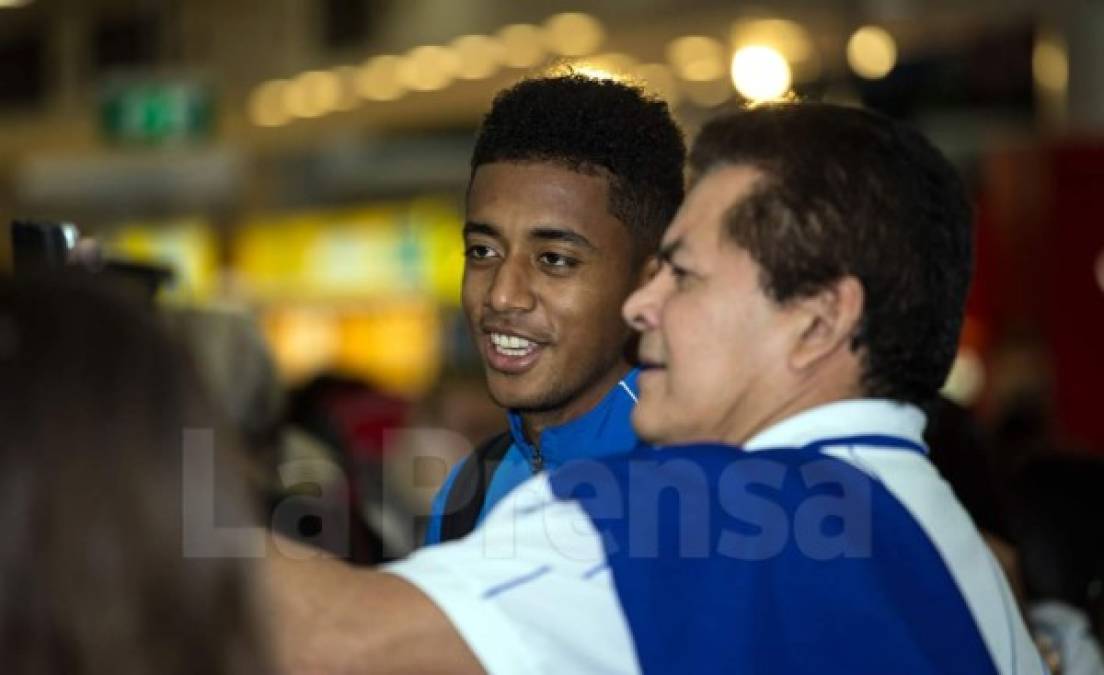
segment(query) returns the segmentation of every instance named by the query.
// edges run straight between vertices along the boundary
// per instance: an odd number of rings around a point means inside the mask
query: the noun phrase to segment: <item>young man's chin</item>
[[[487,383],[488,391],[493,401],[501,407],[510,409],[521,410],[535,408],[543,399],[545,394],[534,377],[528,374],[522,375],[507,375],[488,369],[487,374]]]

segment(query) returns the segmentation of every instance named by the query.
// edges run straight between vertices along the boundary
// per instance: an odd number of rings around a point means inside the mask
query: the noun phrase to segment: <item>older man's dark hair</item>
[[[655,249],[684,196],[683,168],[686,152],[684,141],[666,103],[631,85],[616,81],[569,74],[524,80],[498,94],[481,127],[471,162],[472,174],[482,165],[497,162],[555,162],[577,172],[605,174],[609,179],[610,213],[631,229],[638,244],[636,251],[651,254]]]
[[[919,132],[874,112],[823,104],[793,103],[757,107],[719,118],[705,126],[691,151],[690,166],[696,176],[723,165],[752,165],[765,176],[749,198],[733,206],[727,217],[727,237],[749,252],[762,269],[761,287],[777,303],[808,296],[846,275],[857,277],[864,289],[864,309],[852,348],[862,350],[864,394],[921,404],[929,402],[942,386],[956,353],[972,266],[971,210],[959,174]]]

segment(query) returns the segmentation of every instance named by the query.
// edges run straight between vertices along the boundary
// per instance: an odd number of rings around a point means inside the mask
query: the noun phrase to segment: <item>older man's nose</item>
[[[639,332],[643,332],[656,326],[659,314],[661,276],[662,272],[653,277],[644,285],[631,294],[626,300],[622,309],[623,317],[630,327]]]

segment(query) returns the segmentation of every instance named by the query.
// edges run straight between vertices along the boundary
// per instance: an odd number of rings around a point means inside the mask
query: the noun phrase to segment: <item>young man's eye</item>
[[[562,268],[570,268],[574,267],[578,264],[578,260],[564,255],[552,252],[542,253],[539,259],[542,263],[551,267]]]
[[[466,246],[465,253],[465,257],[470,260],[482,260],[493,257],[498,254],[490,246],[479,244]]]

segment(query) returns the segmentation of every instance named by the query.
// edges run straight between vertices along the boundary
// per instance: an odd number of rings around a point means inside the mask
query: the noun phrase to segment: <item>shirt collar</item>
[[[630,423],[630,415],[638,397],[637,380],[640,370],[633,368],[609,390],[602,400],[587,412],[562,424],[544,429],[541,435],[541,454],[547,466],[555,466],[572,459],[591,458],[626,452],[632,449],[638,442]],[[515,444],[530,461],[536,455],[533,446],[526,440],[520,415],[515,410],[508,410],[508,416],[510,433]]]
[[[841,436],[872,435],[883,435],[894,436],[926,447],[922,436],[927,422],[926,416],[917,406],[884,399],[855,399],[834,402],[812,408],[785,419],[756,434],[743,445],[744,450],[753,451],[786,447],[801,447],[821,439]]]

